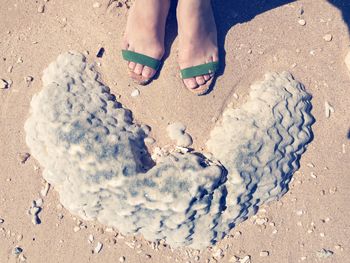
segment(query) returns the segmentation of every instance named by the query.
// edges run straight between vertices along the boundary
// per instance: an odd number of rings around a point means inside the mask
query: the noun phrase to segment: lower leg
[[[123,49],[129,50],[149,56],[156,59],[161,59],[164,53],[164,47],[165,25],[170,5],[170,0],[136,0],[131,8],[128,16],[123,45]],[[156,72],[154,69],[134,62],[128,62],[128,66],[131,71],[146,78],[152,78]]]
[[[214,61],[218,61],[217,32],[214,17],[210,0],[179,0],[177,11],[179,30],[179,64],[182,69]],[[195,89],[203,85],[213,77],[213,74],[204,74],[204,75],[186,79],[184,79],[184,82],[187,87],[191,89]]]

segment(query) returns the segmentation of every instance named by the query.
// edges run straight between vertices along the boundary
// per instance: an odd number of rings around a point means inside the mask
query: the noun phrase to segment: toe
[[[144,66],[142,72],[142,76],[146,78],[150,78],[154,76],[156,72],[155,70],[147,66]]]
[[[133,71],[135,69],[136,63],[134,62],[128,62],[128,66],[131,71]]]
[[[136,64],[135,68],[134,69],[134,73],[139,74],[137,75],[141,75],[143,69],[143,65],[141,64]]]
[[[195,78],[187,78],[189,79],[185,79],[183,80],[187,88],[192,89],[194,89],[198,87],[198,85]]]
[[[198,85],[204,85],[205,84],[205,80],[203,76],[198,76],[195,78]]]
[[[204,75],[203,76],[205,81],[207,81],[212,77],[208,74]]]

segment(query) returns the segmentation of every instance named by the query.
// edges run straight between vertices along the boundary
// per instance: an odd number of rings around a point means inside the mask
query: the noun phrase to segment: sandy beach
[[[109,262],[239,262],[243,263],[286,262],[347,262],[350,254],[349,194],[350,188],[350,122],[349,107],[350,68],[346,67],[345,58],[350,51],[350,4],[345,1],[242,1],[213,1],[219,36],[220,59],[224,66],[216,81],[214,88],[208,95],[196,97],[185,89],[180,78],[177,60],[177,30],[174,6],[170,12],[167,25],[165,62],[159,75],[149,86],[139,87],[129,79],[126,66],[120,54],[120,46],[131,1],[123,0],[108,6],[108,1],[74,1],[52,0],[48,1],[0,0],[0,79],[4,80],[4,88],[0,90],[0,262]],[[185,124],[193,142],[192,147],[198,152],[204,151],[211,131],[220,120],[223,112],[228,105],[239,108],[246,102],[251,84],[263,79],[264,73],[288,71],[305,86],[306,91],[312,95],[312,112],[315,122],[312,126],[313,137],[300,161],[300,169],[294,173],[288,192],[279,200],[260,207],[258,213],[235,227],[226,237],[215,245],[199,251],[184,247],[175,249],[163,242],[155,243],[147,242],[142,236],[122,235],[116,230],[94,221],[85,221],[73,215],[60,204],[58,193],[53,187],[48,188],[42,176],[43,168],[35,158],[25,154],[30,152],[25,140],[24,124],[28,117],[32,96],[42,90],[42,72],[60,54],[73,49],[84,54],[100,74],[100,79],[126,108],[130,109],[136,123],[150,125],[151,136],[156,141],[152,148],[174,144],[167,134],[167,126],[177,121]],[[32,224],[32,216],[28,214],[34,200],[39,200],[40,210],[40,224]],[[95,56],[102,47],[105,51],[102,57]]]

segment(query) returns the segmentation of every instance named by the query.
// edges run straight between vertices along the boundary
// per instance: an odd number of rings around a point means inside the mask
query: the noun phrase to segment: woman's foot
[[[181,69],[204,64],[206,63],[218,61],[217,34],[215,21],[210,0],[179,0],[177,11],[179,38],[179,64]],[[207,83],[211,81],[214,75],[213,73],[185,79],[184,80],[184,85],[192,91],[198,94],[203,93],[203,89]]]
[[[123,49],[136,52],[159,60],[161,59],[164,53],[164,46],[165,26],[170,4],[170,0],[136,0],[131,8],[128,16],[126,28],[123,45]],[[141,84],[146,84],[147,80],[152,79],[156,73],[156,70],[138,63],[128,61],[127,64],[129,69],[132,74],[133,78]]]

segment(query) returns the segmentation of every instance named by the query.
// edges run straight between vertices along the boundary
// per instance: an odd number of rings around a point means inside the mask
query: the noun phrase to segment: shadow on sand
[[[226,54],[224,45],[227,33],[234,25],[250,21],[256,16],[260,14],[284,5],[290,3],[297,2],[293,0],[249,0],[251,1],[243,0],[212,0],[215,18],[218,30],[218,42],[221,67],[217,75],[223,75],[225,68],[225,60]],[[178,1],[174,0],[171,4],[166,30],[167,31],[165,45],[165,52],[164,59],[166,59],[170,54],[171,47],[177,35],[176,7]],[[350,32],[350,0],[328,0],[328,2],[336,7],[341,11],[344,22],[346,23]],[[214,80],[208,93],[211,92],[215,84],[215,80]]]
[[[285,0],[253,0],[249,1],[243,0],[214,0],[213,5],[215,17],[218,28],[218,41],[220,53],[220,58],[222,63],[221,74],[223,73],[225,66],[225,48],[224,50],[225,39],[228,32],[233,26],[239,23],[247,22],[251,20],[256,16],[260,14],[270,10],[289,3],[295,2],[297,1]],[[350,32],[350,0],[328,0],[328,2],[335,6],[342,12],[343,20],[347,25]]]

